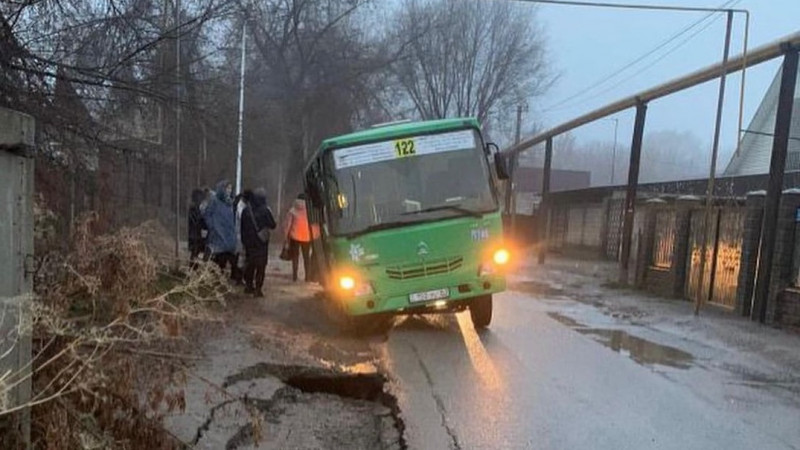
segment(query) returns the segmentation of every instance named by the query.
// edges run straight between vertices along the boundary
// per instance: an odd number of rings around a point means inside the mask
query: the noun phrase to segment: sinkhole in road
[[[265,401],[257,400],[252,403],[270,418],[277,419],[287,402],[297,402],[298,396],[313,394],[325,394],[352,401],[376,403],[386,410],[386,416],[391,422],[391,426],[396,432],[395,448],[403,450],[408,448],[404,436],[405,428],[397,398],[386,390],[387,379],[385,375],[375,370],[374,366],[362,364],[336,369],[306,366],[265,363],[258,363],[226,378],[223,388],[239,383],[269,376],[276,378],[285,385],[273,398]],[[235,439],[235,448],[245,443],[252,433],[248,428],[244,428]]]
[[[548,316],[582,334],[590,336],[596,341],[618,353],[623,354],[639,364],[648,366],[658,365],[682,369],[690,368],[694,359],[691,354],[677,348],[661,344],[632,335],[621,329],[606,329],[589,327],[567,316],[554,312],[548,312]]]

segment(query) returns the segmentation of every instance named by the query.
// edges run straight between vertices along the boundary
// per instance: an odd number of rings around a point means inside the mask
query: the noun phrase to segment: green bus
[[[344,311],[349,323],[359,331],[386,323],[394,315],[469,311],[475,328],[482,329],[490,324],[492,316],[492,295],[506,289],[505,270],[510,261],[510,253],[503,238],[502,220],[498,197],[497,180],[508,178],[504,160],[494,144],[484,144],[478,121],[472,117],[415,122],[401,122],[376,126],[369,129],[324,140],[305,170],[305,185],[315,267],[328,298]]]

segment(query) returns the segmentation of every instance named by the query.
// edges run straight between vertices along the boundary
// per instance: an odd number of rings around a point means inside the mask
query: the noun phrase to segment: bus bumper
[[[379,293],[358,297],[341,297],[337,298],[343,305],[346,312],[351,315],[356,316],[383,313],[396,314],[400,315],[405,314],[448,312],[463,310],[472,298],[503,292],[506,288],[506,280],[504,275],[490,275],[482,277],[475,277],[465,280],[442,280],[441,284],[433,283],[426,283],[408,288],[404,286],[404,290],[419,294],[447,290],[447,297],[428,300],[412,301],[410,294],[394,295],[383,295]]]

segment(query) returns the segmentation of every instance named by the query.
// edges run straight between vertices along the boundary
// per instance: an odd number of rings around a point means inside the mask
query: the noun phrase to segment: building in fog
[[[766,174],[769,170],[780,85],[781,71],[779,67],[775,77],[749,125],[743,132],[739,148],[730,161],[724,173],[727,176],[736,176]],[[798,77],[795,93],[786,167],[786,171],[800,171],[800,77]]]
[[[514,176],[516,196],[516,212],[519,214],[524,214],[528,215],[533,214],[541,199],[541,191],[543,175],[543,169],[539,167],[529,167],[519,166]],[[552,192],[582,189],[590,187],[591,177],[591,172],[586,171],[551,169],[550,188]]]

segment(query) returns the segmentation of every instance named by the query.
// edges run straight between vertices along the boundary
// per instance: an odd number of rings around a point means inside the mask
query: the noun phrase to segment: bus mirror
[[[485,152],[487,156],[491,156],[495,155],[499,153],[499,147],[494,143],[490,142],[485,144]]]
[[[498,178],[502,180],[506,180],[510,178],[509,168],[508,167],[507,158],[502,153],[498,152],[494,156],[494,162],[495,168]]]
[[[322,206],[323,202],[322,195],[319,183],[317,178],[313,174],[308,174],[306,180],[306,188],[307,194],[312,206],[318,208]]]
[[[312,204],[315,208],[321,208],[324,202],[322,196],[319,185],[315,183],[309,185],[309,190],[308,194]]]

